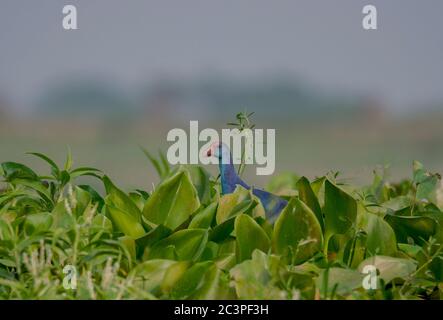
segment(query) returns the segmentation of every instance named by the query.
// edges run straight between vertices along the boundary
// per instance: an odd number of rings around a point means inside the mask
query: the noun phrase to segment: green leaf
[[[398,242],[407,243],[409,242],[408,239],[412,239],[415,243],[422,244],[438,232],[439,227],[437,221],[431,217],[423,216],[400,216],[389,214],[385,215],[385,219],[391,226],[394,229]]]
[[[234,225],[236,217],[233,217],[217,225],[211,230],[210,235],[210,240],[218,243],[224,241],[230,237],[234,230]]]
[[[311,187],[313,191],[317,198],[320,194],[320,191],[324,185],[326,178],[327,177],[323,176],[321,177],[316,179],[311,183]]]
[[[292,198],[277,220],[274,227],[273,242],[273,247],[276,253],[285,256],[289,262],[297,264],[305,261],[321,250],[322,244],[322,233],[320,225],[312,210],[305,204],[297,198]]]
[[[340,268],[333,267],[322,271],[317,279],[316,283],[318,288],[320,288],[320,292],[321,296],[325,299],[330,298],[335,294],[342,296],[346,295],[350,293],[354,290],[361,287],[363,282],[364,275],[357,271],[356,270]]]
[[[386,208],[390,209],[394,211],[399,211],[409,207],[414,204],[413,203],[413,199],[410,198],[412,197],[406,196],[400,196],[391,199],[383,203],[382,206]]]
[[[142,195],[137,192],[129,192],[129,194],[128,194],[130,198],[137,206],[140,211],[141,213],[143,209],[146,201]]]
[[[91,197],[92,204],[93,203],[98,203],[98,211],[101,212],[102,208],[104,205],[104,200],[100,195],[95,189],[88,185],[79,185],[78,187],[88,192]]]
[[[185,271],[183,275],[174,285],[171,291],[171,299],[185,299],[189,297],[204,285],[203,280],[205,275],[214,264],[210,261],[206,261],[195,264]]]
[[[76,216],[81,216],[84,212],[90,203],[91,201],[91,197],[90,193],[81,188],[75,185],[74,190],[74,195],[76,199],[76,201],[75,212]]]
[[[154,259],[143,262],[139,264],[131,271],[130,276],[133,276],[135,278],[135,282],[142,286],[143,290],[158,292],[161,284],[164,278],[165,274],[169,267],[170,267],[178,262],[171,260],[158,259]]]
[[[57,178],[58,178],[60,171],[59,167],[57,165],[54,161],[47,156],[43,154],[35,152],[28,152],[27,154],[35,156],[43,160],[49,164],[53,173],[53,175]]]
[[[8,221],[6,221],[0,217],[0,240],[5,241],[7,240],[8,241],[12,240],[14,237],[14,230],[11,225]]]
[[[210,175],[203,167],[194,165],[188,165],[183,168],[188,171],[190,175],[191,180],[197,191],[199,199],[202,204],[209,204],[211,198],[211,194]]]
[[[72,179],[74,179],[80,176],[92,176],[101,179],[101,177],[97,174],[102,173],[100,170],[94,168],[88,167],[79,167],[69,172]]]
[[[438,174],[433,174],[426,171],[421,163],[417,161],[413,161],[413,168],[414,172],[413,174],[414,178],[414,182],[416,185],[416,192],[415,196],[417,200],[422,201],[431,202],[435,204],[437,203],[436,194],[439,183],[441,178]]]
[[[145,148],[141,147],[140,147],[142,151],[149,160],[154,167],[158,174],[161,179],[165,179],[169,174],[170,170],[169,164],[166,159],[163,153],[159,151],[159,156],[160,160],[158,160],[148,152]]]
[[[107,196],[105,200],[106,206],[107,211],[113,223],[116,227],[118,229],[126,235],[134,238],[138,238],[144,235],[145,231],[139,219],[135,218],[134,216],[130,214],[126,211],[123,211],[113,206],[111,201]]]
[[[191,260],[196,261],[202,254],[208,240],[208,231],[205,229],[188,229],[175,232],[175,233],[170,236],[156,243],[152,248],[149,253],[149,259],[156,259],[163,258],[165,253],[165,248],[172,246],[175,250],[178,260]]]
[[[211,265],[205,273],[197,288],[194,292],[189,298],[195,300],[203,299],[204,300],[227,299],[233,299],[234,297],[229,286],[230,280],[227,274],[225,274],[222,270],[218,269],[215,265]]]
[[[38,180],[38,176],[33,170],[26,166],[22,164],[13,162],[3,162],[1,165],[3,172],[3,176],[5,177],[6,181],[11,181],[15,179],[32,180]]]
[[[175,229],[189,219],[192,213],[198,209],[200,205],[196,189],[194,187],[190,179],[189,174],[185,171],[180,171],[163,182],[153,193],[147,201],[143,210],[143,215],[151,222],[157,224],[162,224],[174,230]]]
[[[71,168],[73,163],[71,149],[68,147],[67,157],[65,162],[64,169],[64,170],[69,171]]]
[[[241,262],[247,259],[250,259],[253,251],[256,249],[258,249],[264,252],[268,251],[270,247],[270,240],[265,232],[255,220],[251,217],[245,214],[242,214],[236,217],[234,229],[236,237],[236,253],[238,262]]]
[[[141,213],[139,209],[136,204],[132,201],[128,195],[116,187],[106,175],[103,179],[107,194],[107,203],[116,208],[120,210],[125,212],[133,217],[136,221],[141,221]]]
[[[91,231],[94,232],[104,232],[111,233],[112,231],[112,224],[111,220],[106,217],[105,215],[101,214],[97,214],[93,219],[91,225]]]
[[[359,265],[358,269],[361,273],[366,265],[371,265],[377,268],[378,272],[378,276],[383,279],[386,284],[396,278],[401,278],[405,279],[416,270],[416,261],[408,259],[397,258],[388,256],[375,256],[369,258],[365,260]]]
[[[135,203],[131,200],[129,196],[115,186],[106,175],[103,179],[106,190],[108,194],[105,200],[106,207],[112,221],[118,229],[128,236],[136,238],[140,237],[146,233],[141,223],[141,212]]]
[[[229,271],[233,282],[238,299],[246,299],[244,300],[259,299],[266,300],[275,299],[280,300],[288,298],[288,295],[286,291],[281,289],[277,286],[275,270],[279,261],[275,259],[275,257],[266,255],[265,253],[259,250],[255,250],[252,254],[252,259],[244,261],[238,264]]]
[[[161,289],[163,293],[169,295],[171,292],[173,288],[179,280],[183,278],[186,272],[191,265],[191,261],[180,261],[170,266],[166,271],[163,280],[161,284]]]
[[[325,223],[325,239],[326,243],[325,250],[327,252],[328,243],[333,234],[344,234],[352,227],[355,222],[357,214],[357,204],[355,199],[328,180],[325,180],[325,203],[324,207]]]
[[[217,209],[216,218],[216,223],[219,225],[242,213],[251,213],[252,216],[256,217],[260,216],[265,217],[264,209],[260,201],[256,197],[251,194],[251,191],[246,189],[242,186],[238,185],[233,193],[224,195],[219,199],[219,204]]]
[[[324,231],[324,221],[322,212],[317,198],[311,187],[311,185],[306,177],[301,177],[298,181],[296,185],[299,193],[299,197],[312,211],[315,215],[323,231]]]
[[[215,215],[217,208],[217,202],[214,202],[209,205],[205,208],[196,214],[189,224],[188,228],[210,228],[211,225],[214,220]]]
[[[60,182],[61,185],[64,186],[70,181],[71,177],[69,173],[65,170],[64,170],[60,172],[58,178]]]
[[[374,214],[366,213],[364,216],[365,222],[363,228],[367,235],[366,240],[366,256],[381,255],[395,255],[397,251],[397,243],[394,231],[389,224],[380,217]]]
[[[55,206],[51,213],[54,221],[53,222],[53,228],[57,229],[59,228],[64,230],[68,230],[75,224],[75,220],[73,216],[66,211],[65,202],[63,201],[59,201]]]
[[[31,234],[49,231],[53,222],[53,219],[51,214],[47,212],[43,212],[41,213],[37,213],[28,215],[25,220],[24,227],[27,234]]]
[[[137,239],[136,238],[137,250],[137,257],[141,257],[144,253],[147,248],[151,247],[157,242],[167,237],[171,234],[172,231],[168,228],[167,228],[162,225],[160,225],[155,228],[143,236]]]
[[[16,185],[19,185],[27,187],[36,191],[48,204],[52,204],[53,202],[52,197],[49,191],[44,184],[37,180],[36,181],[25,179],[19,179],[17,178],[10,182]]]

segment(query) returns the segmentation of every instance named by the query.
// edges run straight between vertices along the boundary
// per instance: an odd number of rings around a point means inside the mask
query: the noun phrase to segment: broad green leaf
[[[380,278],[383,279],[386,284],[396,278],[401,278],[405,279],[412,273],[416,270],[416,262],[411,259],[406,259],[398,258],[387,256],[375,256],[367,259],[360,264],[358,269],[361,273],[366,265],[371,265],[377,268],[378,272],[377,273]]]
[[[435,237],[436,242],[442,245],[443,245],[443,212],[422,212],[421,214],[424,216],[432,218],[436,221],[437,225],[436,224],[437,229],[436,233],[433,236],[434,239]]]
[[[400,196],[391,199],[383,203],[382,206],[386,208],[390,209],[394,211],[399,211],[409,207],[414,204],[413,203],[413,199],[411,197],[407,196]]]
[[[413,258],[415,258],[417,255],[422,249],[421,247],[417,245],[413,245],[404,243],[398,243],[398,246],[400,250],[408,255]]]
[[[234,299],[235,297],[233,292],[229,285],[230,281],[228,275],[214,265],[211,265],[208,270],[204,275],[197,289],[189,298],[196,300],[201,299],[205,300],[226,299]]]
[[[189,172],[192,183],[195,187],[197,191],[200,202],[201,203],[206,205],[210,203],[211,198],[211,194],[210,175],[203,167],[194,165],[187,165],[183,168]]]
[[[266,255],[265,253],[259,250],[255,250],[252,254],[252,259],[243,261],[230,270],[230,274],[233,281],[238,299],[244,299],[248,300],[253,299],[264,299],[269,300],[274,299],[279,300],[288,298],[288,294],[285,290],[281,290],[277,285],[277,278],[274,270],[276,269],[277,260],[271,256]]]
[[[128,195],[121,190],[117,188],[107,176],[104,176],[103,179],[107,194],[107,198],[106,203],[120,210],[125,212],[133,217],[136,221],[141,221],[141,213],[139,209],[136,204],[132,201]]]
[[[166,294],[170,294],[170,293],[177,282],[184,277],[186,272],[191,266],[191,262],[189,261],[180,261],[170,266],[166,271],[162,282],[161,285],[162,292]]]
[[[205,275],[214,264],[210,261],[195,263],[194,265],[187,269],[177,282],[173,285],[171,292],[171,299],[185,299],[189,297],[204,285],[203,280]]]
[[[238,261],[241,262],[247,259],[250,259],[253,251],[256,249],[258,249],[264,252],[268,252],[270,245],[270,240],[264,230],[257,224],[253,218],[245,214],[241,214],[236,217],[235,221],[235,225],[234,229],[236,238],[236,252]]]
[[[317,198],[319,198],[323,185],[324,187],[324,183],[326,179],[326,177],[324,176],[319,178],[318,178],[314,180],[311,184],[311,187],[313,191]]]
[[[422,164],[417,161],[413,161],[414,177],[414,182],[416,185],[416,191],[415,198],[420,201],[431,202],[435,204],[437,203],[436,194],[439,183],[441,179],[439,175],[430,173],[425,170]]]
[[[171,234],[172,231],[168,228],[167,228],[162,225],[158,225],[158,226],[150,231],[146,234],[136,240],[137,248],[137,257],[142,257],[145,252],[145,250],[153,245],[157,242],[167,237]]]
[[[246,189],[242,186],[238,185],[233,193],[224,195],[219,199],[219,204],[217,210],[216,217],[216,221],[218,225],[240,214],[245,213],[249,213],[255,217],[262,216],[260,217],[265,217],[264,209],[260,201],[256,197],[251,194],[251,191]]]
[[[273,247],[276,253],[287,257],[290,262],[298,264],[305,261],[313,256],[317,252],[321,251],[322,245],[322,233],[320,225],[312,210],[305,204],[297,198],[292,198],[277,220],[274,227],[273,242]]]
[[[366,240],[366,256],[381,255],[395,255],[397,251],[397,243],[394,231],[389,224],[380,217],[374,214],[365,212],[364,217],[365,223],[364,221],[363,230],[367,233]]]
[[[153,193],[149,198],[146,203],[142,214],[150,221],[156,224],[162,224],[171,229],[175,229],[182,224],[199,208],[200,204],[196,190],[191,181],[189,175],[186,171],[179,171],[179,172],[163,182]]]
[[[299,197],[312,211],[315,215],[323,231],[324,231],[324,220],[320,205],[316,196],[312,189],[311,185],[306,177],[301,177],[297,183],[297,188],[299,193]]]
[[[55,206],[51,213],[53,218],[53,226],[55,229],[59,228],[65,230],[69,230],[75,223],[75,219],[71,214],[67,212],[65,204],[65,201],[59,201]]]
[[[425,216],[400,216],[388,214],[385,217],[385,219],[391,226],[395,232],[398,242],[408,243],[411,238],[415,243],[422,244],[430,238],[428,237],[435,235],[438,231],[439,226],[435,219]]]
[[[144,290],[151,291],[159,291],[162,282],[164,278],[165,274],[169,267],[177,263],[176,261],[170,260],[154,259],[143,262],[139,264],[132,270],[130,275],[134,277],[136,283],[140,283]]]
[[[219,244],[217,244],[217,243],[209,240],[200,258],[200,261],[214,260],[217,258],[219,250]]]
[[[355,270],[333,267],[322,271],[316,281],[317,286],[320,290],[320,294],[324,299],[337,298],[332,295],[344,296],[350,293],[354,290],[361,287],[363,282],[364,275],[359,272]]]
[[[139,219],[136,218],[132,215],[125,211],[123,211],[113,206],[111,200],[109,200],[108,196],[105,200],[107,212],[108,212],[111,219],[116,228],[122,232],[126,235],[134,238],[138,238],[144,235],[145,231]]]
[[[106,190],[108,194],[105,200],[107,211],[114,225],[126,235],[136,238],[140,237],[146,233],[141,223],[141,212],[135,203],[131,200],[129,196],[115,186],[106,175],[103,179]]]
[[[76,186],[74,188],[74,194],[76,201],[75,212],[76,216],[80,216],[83,214],[90,203],[92,199],[90,193]]]
[[[330,237],[335,234],[344,234],[352,227],[355,222],[357,214],[357,204],[354,198],[328,180],[325,180],[325,199],[324,210],[325,220],[325,237],[326,245],[325,252],[327,248]]]
[[[206,246],[208,239],[208,231],[205,229],[188,229],[182,230],[176,232],[170,236],[154,244],[152,248],[149,253],[149,259],[155,259],[164,258],[165,248],[170,247],[174,247],[178,260],[198,260]]]
[[[211,225],[214,220],[215,215],[217,208],[217,202],[214,202],[209,205],[205,208],[196,214],[189,224],[188,228],[192,229],[193,228],[210,228]]]
[[[118,239],[121,243],[126,249],[129,253],[133,261],[134,260],[136,259],[136,247],[134,238],[126,236],[123,236]]]
[[[24,227],[27,234],[31,234],[49,231],[53,222],[53,219],[51,214],[47,212],[41,212],[43,213],[39,213],[31,214],[26,217]]]
[[[220,242],[224,241],[230,237],[231,237],[234,230],[234,225],[236,217],[235,216],[217,225],[211,230],[210,235],[210,240],[216,242]]]

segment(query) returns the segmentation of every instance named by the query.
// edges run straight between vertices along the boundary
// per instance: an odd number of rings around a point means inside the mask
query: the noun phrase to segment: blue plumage
[[[251,187],[242,180],[237,174],[234,167],[231,154],[228,147],[221,143],[216,143],[208,152],[208,156],[215,155],[219,160],[219,166],[222,190],[222,194],[229,194],[235,191],[237,184],[249,190]],[[274,222],[280,213],[287,204],[287,201],[274,194],[263,190],[252,188],[252,193],[259,198],[265,210],[266,216],[270,221]]]

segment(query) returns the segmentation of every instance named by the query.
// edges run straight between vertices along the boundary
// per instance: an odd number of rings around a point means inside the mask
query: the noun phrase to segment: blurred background
[[[226,128],[240,111],[256,112],[253,118],[257,128],[276,128],[276,173],[290,171],[312,178],[336,169],[353,184],[369,183],[376,165],[390,165],[392,180],[411,176],[413,159],[421,161],[432,171],[443,172],[443,59],[442,23],[443,1],[419,1],[301,0],[185,0],[128,1],[104,0],[25,0],[2,0],[0,7],[0,161],[20,161],[46,173],[46,165],[24,153],[30,151],[45,153],[62,163],[70,146],[77,166],[95,166],[104,170],[122,187],[150,189],[157,176],[137,145],[143,146],[153,152],[167,149],[166,132],[175,127],[189,131],[189,120],[199,120],[200,128]],[[368,4],[374,4],[378,11],[378,30],[365,31],[362,27],[362,7]],[[69,31],[62,29],[63,5],[76,5],[79,29]],[[248,168],[246,181],[263,186],[271,177],[256,177],[254,168]]]

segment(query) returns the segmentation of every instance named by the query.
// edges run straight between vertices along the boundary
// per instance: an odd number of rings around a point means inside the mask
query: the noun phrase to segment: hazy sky
[[[255,78],[278,73],[292,74],[316,88],[380,95],[388,103],[397,108],[406,108],[410,105],[443,101],[443,0],[410,1],[310,0],[159,0],[153,1],[117,0],[0,0],[0,94],[18,104],[24,105],[38,96],[53,83],[70,76],[97,75],[111,79],[124,88],[140,89],[144,83],[162,74],[186,78],[213,72],[228,76]],[[361,26],[362,7],[367,4],[375,4],[378,10],[378,31],[364,31]],[[77,5],[79,30],[67,31],[62,29],[62,7],[67,4]]]

